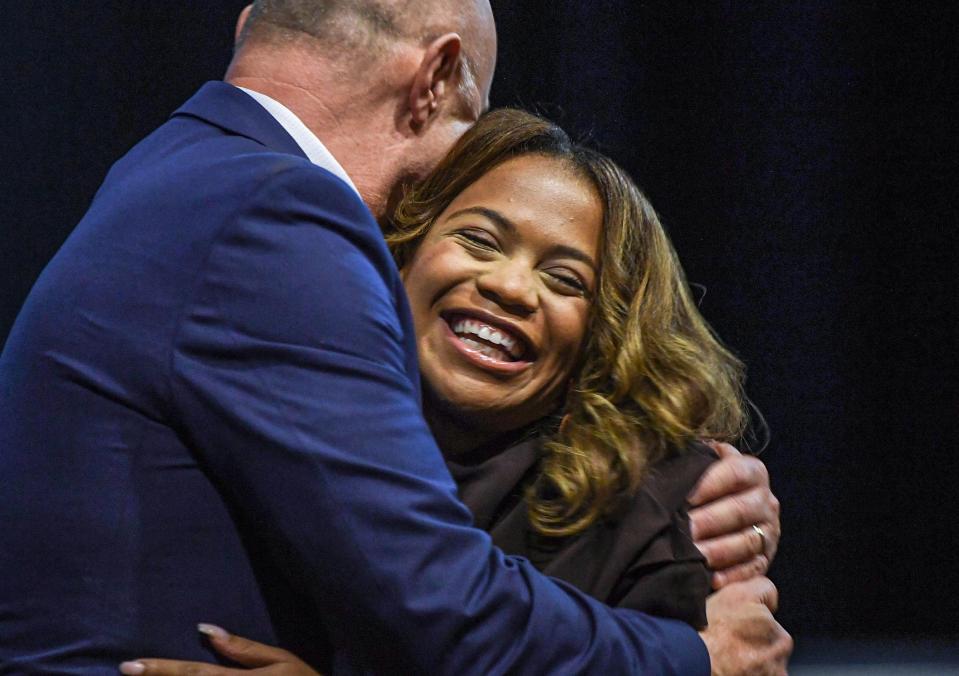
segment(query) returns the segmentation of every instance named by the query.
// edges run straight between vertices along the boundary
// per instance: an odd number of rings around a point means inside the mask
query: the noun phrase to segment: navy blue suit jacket
[[[323,669],[436,674],[708,673],[708,657],[696,633],[680,623],[607,608],[573,589],[540,576],[526,561],[504,555],[473,526],[421,415],[413,331],[401,282],[371,214],[344,182],[309,162],[278,123],[248,95],[225,83],[211,83],[113,167],[86,215],[37,281],[4,347],[0,368],[0,672],[113,673],[119,660],[150,655],[209,660],[210,654],[195,633],[195,622],[209,621],[301,653]]]

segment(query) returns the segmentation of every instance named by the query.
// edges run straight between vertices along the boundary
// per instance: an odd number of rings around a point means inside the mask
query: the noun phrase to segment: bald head
[[[428,171],[488,105],[489,91],[496,59],[496,33],[489,0],[258,0],[242,14],[238,28],[237,49],[225,79],[268,95],[290,108],[327,146],[351,176],[373,213],[378,213],[397,186]]]
[[[455,32],[469,38],[466,43],[472,47],[465,56],[468,61],[480,61],[490,46],[474,43],[487,42],[494,33],[492,15],[488,1],[464,0],[256,0],[239,41],[251,39],[279,42],[309,37],[330,49],[345,55],[367,58],[383,56],[396,41],[426,42],[446,32]],[[489,64],[473,63],[473,69]]]
[[[412,37],[406,19],[409,3],[386,0],[257,0],[253,6],[243,39],[251,36],[273,40],[293,39],[304,36],[309,36],[331,46],[342,46],[353,48],[394,39]]]

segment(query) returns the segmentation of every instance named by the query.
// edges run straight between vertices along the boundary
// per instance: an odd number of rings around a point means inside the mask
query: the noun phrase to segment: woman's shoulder
[[[667,512],[684,511],[687,505],[686,498],[692,491],[707,468],[719,458],[707,444],[696,441],[681,449],[676,449],[651,465],[638,491],[637,498],[645,496],[653,500]],[[646,501],[638,500],[641,504]]]
[[[640,488],[621,511],[568,538],[552,538],[538,534],[529,523],[525,500],[503,502],[501,493],[506,492],[514,497],[519,475],[530,476],[514,469],[508,480],[483,474],[483,497],[488,498],[494,486],[498,492],[496,500],[479,500],[474,495],[471,507],[480,514],[480,522],[490,524],[494,541],[506,552],[526,557],[545,573],[566,581],[604,602],[682,620],[694,626],[701,626],[705,619],[705,597],[709,590],[709,572],[702,557],[691,541],[686,510],[686,497],[715,456],[707,446],[697,444],[676,452],[654,464]],[[536,472],[535,458],[541,439],[515,452],[524,460],[518,465]],[[485,516],[483,507],[487,502],[497,508]],[[461,488],[470,486],[462,476]],[[493,513],[500,516],[488,520]]]
[[[654,463],[639,490],[615,521],[617,555],[627,562],[607,600],[613,604],[684,621],[697,628],[705,625],[705,599],[710,590],[710,574],[704,558],[692,540],[689,526],[687,497],[707,467],[718,458],[706,444],[695,443]]]
[[[651,466],[638,489],[606,522],[606,527],[616,531],[619,546],[631,548],[637,559],[653,563],[672,560],[701,560],[698,550],[693,546],[689,532],[687,498],[705,471],[718,457],[707,445],[696,442],[683,449],[674,451]]]

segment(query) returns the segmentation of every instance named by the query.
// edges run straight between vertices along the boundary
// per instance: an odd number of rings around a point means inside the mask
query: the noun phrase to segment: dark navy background
[[[631,171],[662,214],[691,280],[708,288],[702,311],[749,365],[749,391],[773,430],[765,457],[783,505],[784,538],[772,574],[782,593],[781,620],[798,638],[956,639],[959,616],[959,511],[956,497],[959,478],[956,314],[959,70],[956,11],[944,3],[901,3],[906,9],[881,8],[877,3],[590,0],[496,1],[501,54],[493,94],[493,104],[533,106],[599,146]],[[0,181],[0,340],[5,336],[35,277],[83,213],[111,163],[158,124],[205,80],[220,78],[229,59],[234,19],[244,0],[101,3],[88,0],[46,0],[42,3],[6,3],[0,16]]]

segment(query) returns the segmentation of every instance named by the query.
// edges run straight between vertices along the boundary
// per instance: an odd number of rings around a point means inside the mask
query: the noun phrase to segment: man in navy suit
[[[371,213],[383,214],[393,189],[428,170],[485,108],[495,60],[495,31],[486,1],[272,0],[241,16],[239,45],[225,82],[210,83],[113,167],[88,212],[36,283],[0,356],[0,673],[114,673],[118,662],[140,654],[204,660],[210,655],[190,631],[198,619],[225,624],[243,635],[288,647],[327,673],[709,673],[708,647],[714,669],[781,668],[791,647],[766,607],[773,602],[734,584],[718,592],[710,627],[701,637],[682,624],[609,608],[539,575],[526,561],[504,557],[470,521],[421,415],[414,338],[403,288]],[[730,576],[767,563],[779,533],[775,502],[755,461],[739,458],[718,463],[702,494],[739,492],[704,508],[698,529],[708,556],[732,567]],[[759,522],[771,537],[749,539],[742,529]]]

